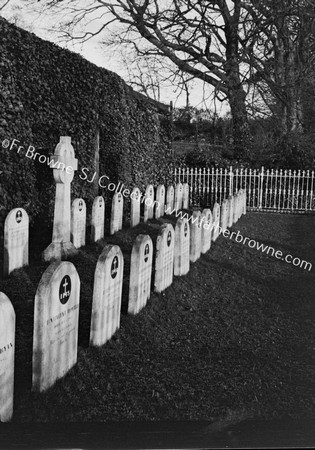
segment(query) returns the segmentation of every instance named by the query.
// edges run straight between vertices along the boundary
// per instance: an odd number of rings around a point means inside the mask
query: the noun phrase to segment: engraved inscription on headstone
[[[8,297],[4,293],[0,292],[0,422],[7,422],[11,420],[13,413],[14,378],[14,365],[15,343],[15,313],[12,305]]]
[[[193,262],[197,261],[200,257],[201,253],[201,222],[200,224],[201,216],[201,212],[199,211],[194,211],[192,217],[190,225],[190,261]]]
[[[134,315],[138,313],[146,304],[150,296],[151,280],[152,268],[153,246],[151,238],[147,235],[138,235],[134,244],[131,256],[130,279],[128,309],[128,313]]]
[[[79,311],[80,281],[77,271],[72,263],[64,261],[52,263],[46,270],[42,277],[36,292],[34,310],[33,357],[33,381],[32,379],[33,390],[41,392],[52,386],[58,379],[62,377],[76,364],[77,358],[78,324]]]
[[[135,187],[130,195],[131,201],[131,211],[130,226],[133,227],[137,226],[140,222],[140,204],[141,206],[140,197],[140,192],[139,188]]]
[[[98,196],[94,199],[92,207],[91,226],[91,242],[96,242],[104,238],[104,233],[105,211],[105,204],[103,196]]]
[[[103,250],[98,260],[95,272],[92,309],[90,339],[90,345],[95,346],[100,346],[104,344],[112,337],[120,325],[120,317],[124,262],[122,253],[119,247],[115,245],[106,245]]]
[[[23,208],[15,208],[9,212],[6,218],[4,226],[4,276],[9,275],[14,270],[28,265],[29,261],[28,257],[29,249],[29,216]]]
[[[85,246],[86,230],[86,203],[82,198],[78,198],[73,200],[72,206],[71,217],[71,240],[73,244],[76,248],[81,248],[79,247]]]
[[[122,229],[123,219],[123,195],[120,193],[115,193],[112,200],[111,218],[110,223],[110,234],[112,235],[118,231]]]
[[[188,273],[190,268],[190,230],[187,218],[177,219],[175,230],[175,237],[174,260],[174,276],[182,276]]]
[[[154,288],[155,292],[161,292],[171,285],[173,281],[174,261],[174,255],[175,235],[173,227],[171,224],[163,224],[158,235],[156,243],[155,275],[154,282]]]
[[[156,202],[156,207],[155,216],[157,219],[163,216],[164,216],[165,208],[165,189],[164,185],[160,185],[157,187]]]

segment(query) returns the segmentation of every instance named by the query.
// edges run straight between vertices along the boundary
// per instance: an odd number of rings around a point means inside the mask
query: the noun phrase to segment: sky
[[[10,0],[9,4],[1,12],[2,16],[11,21],[15,20],[17,26],[31,31],[41,38],[55,43],[72,51],[80,54],[86,59],[99,66],[115,72],[119,75],[128,83],[128,72],[123,62],[123,56],[119,49],[109,49],[101,45],[99,35],[82,44],[76,43],[62,43],[59,35],[51,31],[51,29],[59,19],[53,14],[44,15],[42,10],[40,2],[37,2],[37,12],[34,12],[34,8],[28,8],[26,0]],[[213,113],[214,112],[220,115],[224,115],[228,110],[227,105],[219,102],[214,103],[212,99],[207,98],[211,93],[211,88],[204,92],[204,84],[199,80],[194,80],[190,89],[190,94],[189,101],[191,106],[208,110]],[[164,103],[169,104],[171,100],[175,107],[183,107],[186,103],[186,97],[185,93],[180,94],[178,86],[175,85],[171,86],[162,86],[160,93],[160,101]],[[6,0],[0,0],[0,6],[6,3]]]

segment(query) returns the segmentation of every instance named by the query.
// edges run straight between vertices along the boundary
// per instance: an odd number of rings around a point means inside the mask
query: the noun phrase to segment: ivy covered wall
[[[99,140],[99,174],[108,176],[113,183],[123,182],[128,189],[136,185],[142,190],[149,183],[166,183],[170,178],[171,146],[171,127],[169,119],[165,114],[163,118],[151,102],[135,93],[117,74],[98,67],[75,54],[14,26],[0,17],[0,146],[4,139],[17,139],[26,150],[32,144],[41,155],[51,155],[61,136],[71,136],[79,167],[72,184],[72,197],[82,196],[90,204],[96,193],[96,186],[78,177],[84,167],[92,177],[96,167],[95,152]],[[49,222],[52,214],[55,190],[52,171],[48,166],[26,157],[25,153],[16,154],[17,147],[11,149],[0,147],[0,228],[9,209],[23,206],[30,214],[32,220],[45,216]],[[107,193],[99,187],[99,193],[106,197]]]

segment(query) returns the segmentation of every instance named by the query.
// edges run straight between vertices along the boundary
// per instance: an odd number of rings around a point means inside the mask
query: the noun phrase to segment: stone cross
[[[189,272],[190,266],[190,229],[187,218],[177,220],[175,228],[175,237],[174,260],[174,276],[181,276],[185,275]]]
[[[0,292],[0,422],[7,422],[11,420],[13,413],[14,374],[15,335],[15,313],[12,305],[8,297],[4,293]]]
[[[106,343],[113,335],[120,326],[121,300],[122,295],[123,273],[124,262],[122,253],[119,247],[115,245],[106,245],[99,257],[95,271],[91,320],[90,335],[90,346],[100,346]]]
[[[77,253],[77,250],[70,240],[71,216],[71,184],[74,174],[78,167],[78,162],[75,156],[70,137],[62,136],[56,147],[54,156],[52,157],[53,165],[52,163],[54,179],[56,183],[56,190],[53,229],[52,243],[45,249],[42,255],[45,261],[49,261],[60,260],[69,256]]]
[[[43,274],[36,293],[34,308],[33,353],[33,373],[32,382],[33,390],[41,392],[44,391],[53,385],[55,381],[62,377],[76,364],[77,358],[78,328],[80,288],[80,280],[74,265],[69,262],[64,261],[62,262],[55,262],[50,265]]]
[[[4,277],[8,275],[14,270],[28,265],[29,261],[28,257],[29,249],[29,218],[27,212],[22,208],[15,208],[7,215],[4,226]]]
[[[154,282],[154,288],[155,292],[161,292],[171,285],[173,281],[174,261],[174,255],[175,235],[173,226],[170,224],[163,224],[158,235],[156,243],[155,275]]]

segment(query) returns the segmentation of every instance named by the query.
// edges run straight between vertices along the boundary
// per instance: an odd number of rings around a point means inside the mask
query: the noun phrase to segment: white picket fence
[[[231,167],[228,169],[202,168],[176,168],[173,173],[175,182],[188,183],[190,187],[190,194],[192,205],[197,206],[213,205],[216,202],[222,203],[225,198],[235,193],[240,189],[245,189],[247,198],[247,209],[255,211],[298,212],[305,212],[315,210],[314,179],[314,171],[296,170],[268,169],[248,169],[238,168],[234,169]]]

